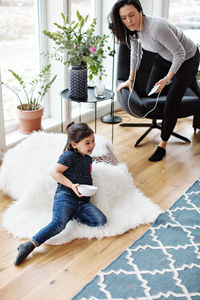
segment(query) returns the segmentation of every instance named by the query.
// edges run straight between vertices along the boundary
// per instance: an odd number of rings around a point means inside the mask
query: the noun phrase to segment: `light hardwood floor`
[[[151,224],[147,224],[131,230],[120,236],[98,240],[94,239],[90,241],[85,239],[79,240],[75,240],[68,244],[56,246],[44,245],[34,251],[32,258],[28,258],[24,263],[17,267],[13,265],[17,252],[16,248],[20,241],[7,232],[1,225],[0,230],[0,299],[12,300],[37,299],[49,299],[68,300],[74,295],[88,282],[95,276],[98,271],[104,268],[137,239],[148,229]],[[160,206],[164,210],[168,209],[192,184],[200,176],[200,132],[194,133],[192,126],[192,119],[186,118],[177,122],[176,131],[186,136],[192,140],[190,145],[173,137],[170,139],[167,150],[167,156],[161,162],[155,163],[149,162],[148,158],[153,152],[157,146],[160,134],[159,130],[155,129],[150,133],[138,147],[134,147],[134,143],[146,129],[144,128],[122,128],[118,124],[114,125],[114,151],[119,161],[126,163],[134,179],[136,186],[147,196]],[[102,134],[111,140],[111,125],[98,121],[97,126],[97,133]],[[0,193],[0,209],[1,215],[12,201],[9,198]],[[124,122],[131,121],[138,122],[138,120],[132,118],[120,111],[116,114],[122,116]],[[142,120],[139,122],[147,122],[147,120]],[[95,125],[92,122],[91,127]]]

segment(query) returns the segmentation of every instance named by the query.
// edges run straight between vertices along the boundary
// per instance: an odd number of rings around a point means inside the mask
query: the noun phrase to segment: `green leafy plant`
[[[44,29],[43,33],[55,42],[54,50],[52,54],[46,53],[55,59],[63,63],[75,66],[79,66],[83,68],[87,67],[90,81],[93,77],[93,75],[99,74],[101,77],[106,74],[103,64],[103,60],[105,59],[107,54],[114,57],[115,51],[111,50],[110,46],[106,45],[108,37],[107,35],[95,35],[96,18],[94,18],[88,29],[85,29],[85,26],[88,20],[88,15],[84,17],[80,15],[79,11],[76,12],[77,17],[78,21],[73,21],[69,25],[69,17],[61,13],[62,18],[63,22],[63,26],[56,23],[53,24],[59,29],[55,32],[51,32]]]
[[[20,90],[17,88],[11,86],[3,82],[2,83],[5,87],[11,90],[17,97],[19,101],[21,110],[37,110],[42,102],[42,101],[48,90],[56,79],[57,75],[56,75],[51,79],[49,79],[50,75],[50,71],[51,65],[46,65],[38,75],[37,78],[36,78],[29,82],[28,83],[23,80],[21,76],[12,70],[10,69],[8,70],[13,76],[17,81],[20,88]],[[19,91],[23,91],[24,97],[22,101]]]

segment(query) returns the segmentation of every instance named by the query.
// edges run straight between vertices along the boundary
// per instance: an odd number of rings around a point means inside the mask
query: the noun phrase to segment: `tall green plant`
[[[20,91],[23,91],[25,100],[23,101],[19,93],[19,89],[13,87],[3,82],[2,83],[5,87],[11,90],[17,97],[19,101],[20,105],[20,109],[25,110],[37,110],[48,90],[56,79],[57,75],[56,75],[51,79],[49,79],[50,75],[50,70],[51,66],[50,64],[46,66],[45,66],[35,79],[34,79],[29,82],[28,83],[23,80],[21,76],[12,70],[10,69],[8,70],[17,81],[19,86],[20,86]]]

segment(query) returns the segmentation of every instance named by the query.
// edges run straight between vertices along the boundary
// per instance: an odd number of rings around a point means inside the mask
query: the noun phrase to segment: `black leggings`
[[[176,124],[178,115],[180,108],[181,101],[185,93],[187,88],[190,87],[193,92],[200,98],[200,89],[197,82],[196,75],[198,70],[199,64],[199,51],[197,47],[196,54],[191,58],[185,61],[174,76],[171,84],[167,86],[163,89],[162,94],[166,94],[166,100],[165,104],[162,124],[161,137],[163,141],[168,141],[169,138]],[[152,68],[148,81],[146,91],[148,93],[156,82],[157,82],[167,74],[172,63],[164,59],[159,55],[157,55]]]

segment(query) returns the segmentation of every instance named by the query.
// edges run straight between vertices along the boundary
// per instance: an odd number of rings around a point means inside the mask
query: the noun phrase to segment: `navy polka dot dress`
[[[82,155],[79,153],[68,150],[62,154],[59,158],[59,159],[57,163],[59,163],[69,168],[62,174],[65,176],[73,183],[86,184],[91,185],[93,184],[92,179],[91,173],[92,171],[92,158],[88,155]],[[80,200],[88,200],[88,197],[84,197],[80,198],[74,193],[72,189],[65,186],[59,183],[57,183],[57,188],[56,193],[61,192],[59,191],[64,191],[72,195],[77,197]]]

